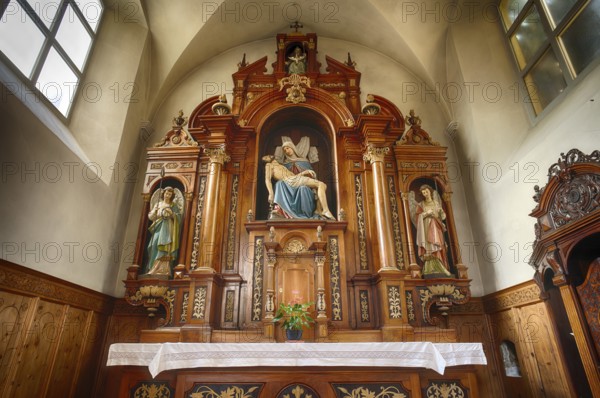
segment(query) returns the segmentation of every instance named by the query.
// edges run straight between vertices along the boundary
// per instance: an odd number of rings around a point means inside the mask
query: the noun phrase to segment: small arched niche
[[[500,345],[500,351],[502,359],[506,377],[522,377],[519,363],[516,351],[516,348],[514,343],[508,340],[504,340]]]
[[[297,144],[303,136],[309,137],[311,146],[317,147],[319,161],[311,164],[318,179],[327,185],[327,200],[329,207],[333,214],[337,219],[337,169],[335,159],[335,152],[332,127],[328,119],[316,110],[302,106],[291,106],[278,110],[266,118],[259,131],[259,160],[266,155],[273,155],[277,147],[282,145],[282,136],[290,137],[293,143]],[[269,211],[268,195],[265,183],[265,170],[262,163],[258,169],[257,183],[256,220],[267,220]]]

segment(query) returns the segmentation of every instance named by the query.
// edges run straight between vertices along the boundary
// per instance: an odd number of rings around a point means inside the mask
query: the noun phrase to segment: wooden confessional
[[[535,269],[535,279],[550,310],[562,351],[561,355],[573,382],[575,396],[600,396],[600,223],[600,151],[594,151],[588,156],[575,148],[560,157],[558,161],[549,168],[549,179],[547,185],[541,189],[536,186],[534,199],[538,204],[530,215],[536,218],[534,250],[530,263]]]

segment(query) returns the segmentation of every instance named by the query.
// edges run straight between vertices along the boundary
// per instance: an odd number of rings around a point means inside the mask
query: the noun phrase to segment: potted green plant
[[[277,322],[283,319],[281,326],[286,332],[286,336],[288,340],[300,340],[302,335],[303,327],[308,326],[312,323],[314,323],[314,320],[310,314],[309,309],[313,303],[313,302],[302,303],[297,301],[293,302],[287,303],[280,303],[279,307],[272,322]]]

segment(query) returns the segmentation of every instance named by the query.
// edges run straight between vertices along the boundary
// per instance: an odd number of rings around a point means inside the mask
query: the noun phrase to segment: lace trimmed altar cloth
[[[420,367],[432,369],[442,375],[446,367],[461,365],[483,365],[487,364],[481,343],[442,343],[420,342],[385,342],[383,343],[302,343],[292,344],[270,343],[168,343],[150,344],[119,343],[110,345],[107,366],[129,365],[134,366],[147,366],[153,378],[163,371],[188,368],[211,367],[298,366],[354,366],[377,367]]]

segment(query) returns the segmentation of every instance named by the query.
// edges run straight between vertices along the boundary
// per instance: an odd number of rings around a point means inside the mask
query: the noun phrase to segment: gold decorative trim
[[[202,286],[195,289],[194,302],[193,310],[192,315],[192,319],[204,319],[205,315],[206,305],[207,287]]]
[[[398,269],[402,270],[404,269],[404,265],[402,249],[402,239],[401,234],[400,219],[398,211],[398,207],[396,195],[396,190],[395,186],[394,177],[388,174],[388,189],[390,197],[390,203],[392,214],[392,225],[394,237],[394,246],[396,261],[396,265]]]
[[[528,282],[500,291],[484,297],[483,303],[486,313],[491,313],[500,311],[541,301],[539,297],[540,293],[539,287],[538,287],[533,280]]]
[[[186,397],[193,398],[258,398],[262,384],[226,384],[216,383],[214,384],[206,384],[202,385],[196,384]]]
[[[189,300],[189,292],[187,291],[183,293],[182,304],[182,308],[181,312],[180,321],[181,323],[185,323],[187,320],[187,315]]]
[[[412,294],[412,291],[405,291],[406,300],[407,306],[407,312],[408,320],[411,321],[415,321],[416,319],[414,305]]]
[[[291,385],[286,387],[281,391],[277,394],[276,398],[319,398],[319,395],[310,387],[306,385],[302,384]]]
[[[173,392],[168,383],[166,382],[155,382],[150,381],[144,382],[133,387],[131,397],[134,398],[171,398]]]
[[[231,196],[228,231],[227,244],[226,264],[225,269],[229,271],[234,270],[235,241],[235,236],[237,213],[238,199],[238,195],[239,175],[234,175],[232,181]]]
[[[446,382],[435,382],[431,381],[428,386],[425,392],[426,398],[466,398],[467,396],[465,390],[456,383],[449,384]]]
[[[226,291],[225,310],[224,321],[227,322],[233,322],[234,320],[234,311],[235,291],[231,289],[230,289]]]
[[[284,254],[285,253],[292,253],[296,254],[308,251],[304,243],[298,239],[290,239],[292,240],[288,241],[283,249]]]
[[[209,163],[215,163],[223,165],[225,163],[230,161],[231,159],[230,155],[226,153],[225,145],[220,145],[222,146],[211,148],[204,148],[204,152],[209,158]]]
[[[360,290],[359,293],[360,306],[361,322],[365,322],[366,323],[370,322],[369,300],[369,295],[367,290]]]
[[[263,282],[263,266],[264,258],[263,241],[264,237],[260,236],[255,238],[254,251],[253,276],[252,321],[260,321],[262,316],[262,304]]]
[[[393,286],[387,286],[387,297],[388,301],[389,317],[392,319],[400,319],[402,316],[401,298],[400,291],[400,287],[392,285]]]
[[[343,320],[342,314],[341,290],[340,286],[341,282],[341,274],[339,256],[338,236],[330,236],[328,245],[329,249],[330,269],[330,291],[331,297],[332,319],[334,321],[339,321]]]
[[[191,270],[195,269],[198,265],[199,249],[203,207],[204,207],[204,200],[205,192],[206,188],[207,176],[200,176],[199,180],[199,184],[197,204],[197,209],[195,219],[194,235],[193,239],[192,248],[193,248],[191,258]]]
[[[363,155],[363,160],[369,162],[369,163],[382,162],[387,154],[389,153],[390,149],[389,147],[376,147],[371,144],[368,144],[366,150],[366,151]]]
[[[360,174],[355,174],[354,178],[355,182],[354,186],[355,188],[355,197],[357,212],[358,235],[359,243],[359,252],[360,270],[364,271],[368,271],[367,251],[366,234],[366,228],[364,208],[363,193],[362,180]]]
[[[302,102],[306,102],[306,97],[303,95],[306,93],[306,89],[300,86],[301,84],[305,85],[309,88],[311,87],[309,78],[305,76],[301,76],[297,74],[292,74],[288,77],[285,77],[278,81],[279,87],[280,87],[279,91],[282,91],[285,86],[290,85],[292,86],[286,89],[287,96],[285,101],[297,104]]]
[[[341,386],[334,384],[336,389],[335,393],[338,398],[407,398],[406,394],[401,391],[405,391],[397,387],[398,386],[383,384],[376,384],[372,386],[358,386],[357,388],[355,384]]]

